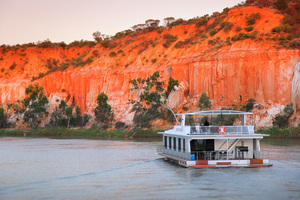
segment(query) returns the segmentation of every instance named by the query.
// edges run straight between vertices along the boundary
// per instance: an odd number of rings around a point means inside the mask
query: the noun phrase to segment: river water
[[[153,141],[107,140],[67,139],[32,138],[11,137],[1,137],[0,142],[0,200],[13,199],[114,199],[219,199],[225,200],[230,199],[277,199],[281,200],[288,199],[300,199],[300,140],[262,140],[262,149],[269,151],[269,157],[274,166],[269,168],[238,168],[216,169],[191,169],[180,167],[161,158],[156,152],[156,148],[161,142]]]

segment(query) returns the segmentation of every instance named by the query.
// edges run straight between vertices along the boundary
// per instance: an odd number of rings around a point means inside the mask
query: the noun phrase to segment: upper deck
[[[250,125],[246,125],[246,119],[245,115],[249,115],[253,114],[249,112],[244,112],[232,110],[215,110],[211,111],[203,111],[191,113],[175,114],[176,115],[182,115],[181,121],[181,125],[174,126],[174,128],[166,131],[160,134],[166,134],[186,136],[193,137],[203,137],[208,136],[221,137],[219,136],[226,137],[250,137],[267,136],[260,134],[254,134],[254,126]],[[241,115],[241,125],[211,125],[207,126],[199,125],[185,125],[185,115],[205,115],[203,116],[210,115]],[[219,131],[221,126],[223,131]]]
[[[184,127],[180,126],[175,126],[172,130],[178,133],[179,132],[185,135],[220,135],[219,131],[219,127],[221,126],[185,126]],[[224,135],[245,135],[254,134],[254,127],[252,126],[244,126],[239,125],[235,126],[222,126],[223,127],[224,127],[226,131],[225,131]]]

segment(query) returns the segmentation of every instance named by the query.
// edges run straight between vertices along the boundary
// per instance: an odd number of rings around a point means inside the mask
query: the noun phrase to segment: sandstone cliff
[[[226,32],[220,29],[220,24],[214,28],[220,30],[215,34],[210,34],[205,25],[198,27],[194,24],[177,26],[165,29],[161,34],[156,31],[147,33],[127,36],[114,41],[117,45],[106,49],[99,44],[93,47],[45,48],[34,47],[26,48],[3,49],[0,61],[0,101],[2,106],[24,99],[26,86],[37,82],[44,87],[52,108],[56,105],[56,100],[65,99],[69,105],[79,105],[82,111],[92,115],[97,96],[103,91],[108,95],[110,104],[115,114],[116,119],[130,123],[133,117],[128,99],[133,98],[130,88],[129,80],[140,77],[144,78],[158,70],[162,76],[162,80],[166,82],[170,76],[179,81],[180,85],[175,92],[170,93],[169,107],[179,110],[184,106],[192,110],[197,110],[197,102],[202,92],[206,92],[212,101],[215,108],[219,108],[221,95],[224,95],[223,106],[243,104],[250,98],[254,98],[262,107],[255,109],[254,120],[258,126],[271,125],[272,117],[280,112],[286,104],[293,103],[295,111],[293,124],[300,123],[299,113],[300,109],[300,62],[299,49],[289,49],[278,45],[278,40],[270,39],[275,37],[279,38],[280,34],[271,34],[272,29],[280,24],[283,16],[271,10],[254,7],[244,7],[242,8],[234,8],[224,15],[222,20],[233,24],[230,30]],[[82,67],[75,67],[71,65],[64,70],[58,70],[41,76],[32,82],[32,76],[36,77],[49,71],[49,64],[55,60],[61,63],[71,61],[75,62],[79,58],[85,60],[91,57],[92,61]],[[253,26],[254,38],[235,40],[230,39],[239,34],[236,27],[241,27],[243,33],[248,33],[243,29],[248,26],[246,22],[251,13],[260,13],[260,17]],[[163,46],[165,34],[177,35],[177,41],[173,43],[167,48]],[[175,47],[176,42],[185,40],[191,41],[180,48]],[[208,25],[217,20],[212,18],[208,21]]]

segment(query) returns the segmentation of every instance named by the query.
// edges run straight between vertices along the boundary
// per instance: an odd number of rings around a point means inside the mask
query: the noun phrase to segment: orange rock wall
[[[139,78],[145,78],[154,72],[158,70],[162,76],[162,80],[166,82],[170,76],[180,81],[180,85],[175,92],[171,93],[169,101],[170,107],[175,108],[186,106],[192,110],[196,109],[198,99],[202,93],[206,92],[216,108],[220,105],[220,97],[224,96],[223,106],[230,106],[234,104],[244,103],[250,98],[254,98],[258,103],[282,105],[289,103],[294,103],[296,109],[300,110],[299,50],[293,50],[273,47],[272,41],[257,42],[250,39],[239,41],[215,50],[211,50],[207,40],[197,39],[194,44],[184,48],[174,48],[174,44],[168,48],[163,47],[164,40],[162,36],[167,32],[177,36],[179,41],[183,41],[200,31],[193,24],[179,26],[169,29],[160,34],[156,32],[148,33],[132,37],[128,36],[117,41],[119,46],[107,50],[99,45],[92,47],[52,48],[44,49],[32,48],[12,50],[3,53],[0,62],[0,102],[2,106],[25,98],[25,89],[29,84],[38,83],[45,88],[45,93],[52,98],[63,97],[69,105],[74,104],[80,106],[82,112],[93,113],[97,97],[101,92],[105,92],[108,96],[117,120],[128,122],[132,120],[131,106],[127,101],[137,95],[130,90],[129,79]],[[268,33],[274,27],[280,24],[282,16],[271,11],[252,7],[231,9],[225,20],[233,22],[234,26],[231,31],[225,33],[221,31],[209,39],[219,37],[225,41],[227,37],[235,36],[235,26],[245,27],[246,17],[255,12],[260,12],[262,16],[256,23],[255,30],[259,30],[263,33]],[[61,61],[77,57],[85,54],[85,59],[93,56],[93,62],[83,67],[70,67],[66,70],[53,73],[32,82],[31,77],[47,71],[46,62],[48,58],[57,59]],[[109,57],[111,51],[117,52],[123,50],[124,55],[120,54],[116,57]],[[149,42],[150,40],[156,44],[145,47],[144,42]],[[99,57],[94,57],[92,52],[98,50]],[[13,63],[17,63],[15,69],[9,69]],[[151,59],[158,59],[153,63]]]
[[[195,55],[186,59],[173,62],[172,67],[172,77],[181,81],[187,81],[189,84],[189,97],[198,96],[203,92],[209,94],[210,99],[213,99],[215,105],[220,105],[220,99],[222,95],[224,96],[223,105],[229,106],[233,104],[244,103],[251,97],[262,103],[270,101],[284,105],[292,102],[292,82],[295,66],[299,61],[299,50],[283,50],[271,49],[247,48],[232,47],[227,51],[225,50],[203,56],[201,55]],[[247,46],[247,44],[241,44],[241,46]]]

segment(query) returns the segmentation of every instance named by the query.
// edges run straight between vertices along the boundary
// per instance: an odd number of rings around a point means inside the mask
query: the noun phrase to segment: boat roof
[[[161,134],[165,136],[172,136],[185,138],[198,139],[234,139],[257,139],[255,138],[261,139],[266,136],[270,136],[267,134],[256,134],[258,133],[250,134],[240,134],[234,135],[228,134],[220,135],[222,134],[216,135],[190,135],[179,133],[166,132],[168,131],[164,132],[158,132],[158,134]]]
[[[254,114],[250,112],[237,111],[235,110],[212,110],[208,111],[201,111],[197,112],[183,113],[178,113],[174,115],[222,115],[220,114],[225,115],[239,115]]]

